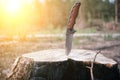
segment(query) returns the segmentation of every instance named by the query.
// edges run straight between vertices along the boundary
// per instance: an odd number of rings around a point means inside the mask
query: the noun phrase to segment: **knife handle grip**
[[[72,30],[75,23],[76,17],[78,16],[79,8],[81,4],[82,3],[79,2],[75,3],[75,4],[72,9],[69,17],[68,23],[67,27],[68,26],[67,28],[71,30]]]

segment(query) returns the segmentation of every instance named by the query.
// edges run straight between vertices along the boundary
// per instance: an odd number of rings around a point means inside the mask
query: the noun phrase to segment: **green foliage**
[[[106,36],[104,36],[104,40],[107,40],[105,41],[109,40],[113,40],[113,38],[111,34],[110,34]]]
[[[110,19],[114,19],[114,4],[109,2],[109,0],[81,0],[82,5],[81,8],[81,13],[84,17],[85,19],[89,21],[89,19],[92,19],[90,18],[95,19],[102,19],[106,21],[109,21]]]
[[[118,37],[116,37],[115,40],[119,40],[120,42],[120,36]]]
[[[78,28],[77,33],[96,33],[98,31],[94,28],[86,28],[84,29],[79,29]]]

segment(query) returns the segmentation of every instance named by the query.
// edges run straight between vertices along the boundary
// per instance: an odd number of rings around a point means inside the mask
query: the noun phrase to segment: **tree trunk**
[[[115,0],[115,22],[118,23],[120,19],[120,0]]]
[[[89,50],[87,50],[73,49],[69,55],[67,55],[65,54],[65,50],[61,49],[53,49],[49,50],[45,50],[37,52],[25,54],[21,56],[23,57],[18,58],[15,63],[13,68],[12,68],[10,73],[8,76],[8,80],[91,80],[90,71],[91,70],[86,67],[91,67],[91,62],[95,63],[93,65],[93,71],[94,79],[97,80],[118,80],[119,78],[119,71],[117,65],[117,63],[111,59],[105,57],[101,54],[98,54],[95,61],[93,62],[93,61],[96,54],[97,53]]]

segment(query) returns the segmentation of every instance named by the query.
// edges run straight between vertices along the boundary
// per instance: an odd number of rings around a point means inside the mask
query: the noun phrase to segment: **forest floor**
[[[43,38],[44,37],[40,38],[32,38],[21,40],[7,40],[1,39],[0,46],[0,80],[5,80],[5,75],[10,67],[18,56],[21,56],[22,54],[38,51],[48,49],[54,49],[61,48],[65,48],[65,37],[52,37],[52,38],[48,36],[49,37]],[[103,51],[101,53],[107,57],[114,59],[115,56],[120,56],[120,37],[116,38],[112,38],[111,36],[103,37],[94,36],[94,37],[89,36],[83,37],[85,36],[76,36],[78,37],[74,37],[73,42],[73,48],[82,49],[96,50],[95,51],[99,50]]]

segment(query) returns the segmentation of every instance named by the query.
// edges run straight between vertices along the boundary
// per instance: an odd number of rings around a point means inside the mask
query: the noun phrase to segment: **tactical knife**
[[[73,35],[76,31],[74,29],[74,25],[76,21],[76,17],[78,16],[79,10],[81,4],[82,3],[79,2],[75,3],[70,13],[70,15],[68,21],[66,32],[66,45],[65,43],[66,51],[67,56],[71,51],[72,45],[72,41]]]

